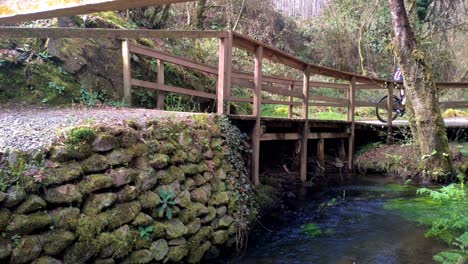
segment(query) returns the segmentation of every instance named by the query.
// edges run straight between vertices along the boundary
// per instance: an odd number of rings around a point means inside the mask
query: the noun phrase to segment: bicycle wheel
[[[379,102],[379,106],[376,107],[376,115],[379,120],[384,123],[387,123],[387,117],[388,111],[386,107],[382,107],[381,104],[386,104],[388,96],[385,96],[381,98]],[[392,117],[392,120],[395,120],[398,116],[398,112],[397,114],[396,110],[399,105],[401,105],[400,99],[398,97],[394,96],[393,99],[393,107],[392,112],[394,113]]]

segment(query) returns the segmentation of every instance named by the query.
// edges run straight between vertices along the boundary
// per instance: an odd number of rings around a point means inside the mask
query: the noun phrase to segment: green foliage
[[[456,200],[460,201],[464,199],[466,196],[466,191],[458,184],[451,184],[449,185],[444,187],[439,190],[433,190],[426,188],[422,188],[417,191],[417,194],[425,195],[429,195],[433,200],[441,202],[444,201],[452,200]]]
[[[53,82],[49,82],[49,88],[56,90],[60,95],[62,95],[65,89],[65,87],[61,85],[59,85],[56,83],[52,81]]]
[[[41,59],[46,60],[48,60],[54,56],[49,55],[47,50],[44,51],[39,53],[38,54],[38,55]]]
[[[151,240],[151,234],[152,234],[154,230],[154,226],[149,226],[145,228],[145,227],[140,226],[139,228],[138,226],[139,233],[141,238],[148,241]]]
[[[356,156],[360,156],[369,151],[372,150],[379,148],[383,144],[380,142],[371,142],[373,143],[369,143],[363,146],[356,152]]]
[[[67,140],[67,143],[74,145],[79,144],[84,142],[88,142],[92,141],[95,137],[95,132],[93,128],[87,127],[77,127],[79,128],[75,128],[70,131],[70,134]]]
[[[91,90],[89,90],[82,86],[80,89],[80,96],[78,100],[80,103],[86,106],[95,106],[104,101],[104,94],[101,92],[95,92]]]
[[[5,65],[6,65],[6,60],[0,59],[0,68]]]
[[[12,236],[11,239],[12,242],[15,247],[16,247],[20,244],[21,240],[21,236],[17,234],[16,234]]]
[[[288,108],[287,106],[269,105],[262,105],[261,108],[261,114],[262,116],[275,117],[287,117],[288,115]]]
[[[171,219],[172,219],[173,214],[173,210],[171,206],[177,205],[176,204],[174,200],[174,194],[170,191],[165,191],[162,189],[160,189],[159,194],[160,198],[162,199],[161,203],[162,203],[158,209],[158,212],[163,215],[165,214],[166,218],[170,220]]]
[[[338,204],[338,202],[336,198],[333,198],[329,200],[329,201],[321,203],[318,208],[317,211],[323,211]]]
[[[301,226],[303,233],[304,233],[312,237],[317,237],[322,235],[323,233],[319,225],[314,223],[309,223]]]

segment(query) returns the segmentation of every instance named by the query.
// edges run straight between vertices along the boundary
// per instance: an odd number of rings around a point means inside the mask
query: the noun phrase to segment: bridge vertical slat
[[[324,138],[320,138],[317,145],[317,155],[319,164],[321,168],[320,169],[321,172],[323,172],[325,167],[325,140]]]
[[[348,109],[348,121],[351,123],[350,128],[349,144],[348,149],[348,168],[351,172],[352,171],[354,159],[355,142],[354,144],[355,136],[355,102],[356,86],[356,82],[354,77],[352,77],[350,81],[350,85],[348,91],[349,108]]]
[[[393,118],[393,93],[394,85],[393,83],[389,83],[388,85],[387,83],[387,92],[388,96],[387,101],[387,144],[393,144],[393,128],[392,124]]]
[[[262,69],[263,51],[263,47],[259,45],[256,49],[255,54],[254,82],[253,108],[253,114],[255,117],[255,124],[253,129],[252,138],[252,184],[256,185],[260,184],[259,175],[260,148],[261,128],[261,96],[263,77]]]
[[[124,100],[130,107],[132,103],[131,90],[131,71],[130,64],[131,66],[130,55],[129,41],[125,39],[122,43],[122,47],[123,69],[123,74],[124,96]]]
[[[306,66],[303,75],[303,83],[302,100],[303,98],[302,107],[302,117],[304,121],[302,133],[301,147],[300,158],[300,173],[301,181],[304,182],[307,180],[307,160],[308,162],[307,146],[309,134],[309,127],[308,116],[309,106],[308,108],[309,101],[310,79],[310,71],[309,66]]]
[[[293,101],[293,97],[291,95],[289,98],[290,105],[288,107],[288,118],[292,118],[293,116],[293,104],[292,106]],[[290,85],[289,86],[289,91],[293,91],[294,87],[294,85],[292,84]]]
[[[224,38],[220,38],[219,47],[218,79],[217,86],[217,113],[221,115],[225,114],[229,114],[230,106],[230,102],[226,99],[230,97],[231,89],[232,62],[233,37],[232,32],[229,32]]]
[[[157,60],[157,83],[160,84],[164,84],[165,82],[164,66],[164,62],[160,60]],[[164,110],[164,103],[166,92],[160,91],[158,91],[157,94],[157,109],[162,110]]]

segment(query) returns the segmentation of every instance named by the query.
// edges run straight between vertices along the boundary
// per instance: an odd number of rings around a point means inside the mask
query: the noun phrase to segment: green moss
[[[70,134],[67,140],[68,143],[74,145],[87,142],[91,142],[95,137],[95,132],[93,128],[87,127],[77,127],[79,128],[75,128],[70,131]]]
[[[91,14],[90,17],[100,21],[94,21],[93,23],[92,19],[87,19],[91,21],[86,21],[86,26],[92,26],[95,24],[104,23],[111,27],[124,29],[125,28],[134,28],[133,24],[132,24],[114,11],[110,11],[106,12],[103,12]]]

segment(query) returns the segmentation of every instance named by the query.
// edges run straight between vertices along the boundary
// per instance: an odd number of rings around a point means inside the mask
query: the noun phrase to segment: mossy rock
[[[188,157],[186,152],[179,149],[180,150],[176,150],[174,154],[171,157],[171,163],[176,164],[181,164],[187,161]]]
[[[174,201],[183,208],[187,208],[191,206],[192,204],[192,202],[190,196],[190,192],[186,190],[185,191],[181,191],[175,199]]]
[[[186,164],[184,164],[179,166],[180,169],[187,175],[196,175],[201,173],[203,172],[200,172],[198,164],[190,163]]]
[[[178,219],[175,219],[175,218],[165,222],[166,230],[166,234],[168,239],[173,239],[178,238],[183,236],[188,233],[188,229],[183,223],[183,222]]]
[[[195,234],[196,233],[200,230],[201,226],[201,220],[200,218],[196,218],[196,219],[187,224],[188,230],[188,234],[191,235]]]
[[[96,240],[95,239],[103,229],[107,222],[101,215],[95,216],[97,215],[92,215],[88,216],[86,215],[82,215],[76,220],[76,224],[75,233],[80,241],[88,242]]]
[[[163,239],[160,239],[153,243],[152,244],[150,250],[154,259],[157,261],[160,261],[164,259],[167,255],[169,251],[169,247],[167,241]]]
[[[180,262],[183,258],[187,256],[189,252],[189,248],[187,244],[183,245],[175,246],[169,248],[169,251],[167,255],[166,259],[171,262]]]
[[[136,146],[139,148],[144,144],[141,144],[142,141],[139,132],[131,128],[125,128],[121,134],[117,136],[117,140],[120,142],[120,146],[123,148],[127,148]],[[142,153],[138,151],[137,152],[136,154],[140,155],[144,153]],[[145,150],[146,152],[146,147]]]
[[[114,183],[111,177],[108,176],[103,174],[95,174],[97,175],[92,175],[88,176],[82,181],[78,184],[78,187],[82,194],[89,194],[93,192],[112,187]]]
[[[83,175],[83,171],[79,163],[75,161],[72,161],[64,164],[60,164],[60,166],[55,168],[50,168],[46,169],[45,174],[46,179],[44,181],[44,185],[47,186],[66,183],[75,180],[79,179]]]
[[[121,263],[126,264],[143,264],[151,262],[153,260],[153,256],[151,252],[150,251],[146,249],[141,249],[143,250],[134,251]]]
[[[152,168],[157,169],[161,169],[165,167],[169,164],[170,160],[169,156],[165,154],[156,154],[152,155],[150,160],[149,163]]]
[[[188,223],[201,216],[205,215],[209,213],[208,209],[204,204],[197,202],[198,203],[193,203],[193,205],[181,211],[179,215],[179,219],[184,223]]]
[[[185,178],[185,174],[183,170],[175,166],[171,166],[166,170],[161,170],[157,172],[157,178],[161,179],[161,184],[170,184],[175,181],[183,181]]]
[[[221,245],[225,243],[229,237],[228,234],[229,233],[225,230],[219,230],[215,232],[214,232],[212,236],[212,240],[213,244]]]
[[[189,132],[191,131],[185,131],[179,134],[178,143],[182,148],[186,150],[192,148],[193,146],[193,141],[192,134]]]
[[[117,199],[119,203],[122,203],[131,201],[137,199],[140,193],[139,189],[137,187],[129,185],[126,185],[125,187],[120,190],[117,194]]]
[[[26,236],[22,237],[18,245],[14,249],[11,256],[10,263],[13,264],[21,264],[29,262],[39,257],[42,250],[41,242],[40,241],[39,236]]]
[[[92,263],[95,264],[114,264],[117,262],[114,259],[110,258],[106,259],[97,259]]]
[[[68,264],[69,263],[85,263],[98,253],[99,246],[97,242],[95,241],[88,241],[84,242],[78,242],[74,244],[66,250],[63,259],[64,259],[64,263]]]
[[[203,224],[211,222],[214,218],[215,220],[216,214],[216,208],[212,206],[208,206],[207,208],[208,210],[208,214],[203,218],[201,220]]]
[[[227,207],[226,206],[222,206],[217,208],[216,207],[216,212],[218,217],[222,217],[226,215],[227,211]]]
[[[149,226],[153,224],[154,223],[154,219],[150,216],[144,213],[140,212],[136,217],[132,223],[132,226],[138,227],[141,226]]]
[[[8,209],[4,208],[0,208],[0,232],[6,231],[5,230],[8,225],[10,221],[11,213]]]
[[[120,187],[124,185],[128,184],[132,182],[136,179],[139,172],[137,170],[129,168],[119,168],[117,169],[113,169],[108,172],[107,175],[112,178],[114,185],[114,187]]]
[[[201,161],[203,157],[203,154],[201,150],[194,148],[192,148],[188,153],[188,159],[187,157],[188,162],[195,163],[197,163]]]
[[[30,263],[33,264],[63,264],[63,262],[57,259],[47,256],[43,256],[37,259]]]
[[[99,240],[101,250],[99,254],[100,258],[107,258],[111,257],[116,259],[120,259],[128,255],[131,251],[134,245],[134,239],[131,231],[128,225],[124,225],[112,233],[101,233],[98,240]]]
[[[94,194],[92,195],[87,199],[83,208],[83,213],[88,215],[92,215],[100,213],[102,210],[111,206],[112,206],[117,199],[117,195],[114,193],[108,192],[110,193]]]
[[[212,195],[208,204],[216,206],[228,204],[230,197],[229,198],[229,193],[224,191],[225,192],[217,192],[213,194]]]
[[[119,204],[105,212],[105,218],[108,222],[108,227],[112,230],[122,225],[132,222],[141,210],[141,205],[139,201],[128,202],[130,203]]]
[[[46,202],[40,197],[36,195],[30,195],[26,200],[26,201],[21,204],[15,211],[15,213],[20,214],[24,214],[34,212],[45,207],[46,206]]]
[[[40,238],[43,248],[44,252],[48,255],[56,255],[60,253],[68,247],[75,239],[75,235],[71,232],[63,230],[53,230],[46,233],[40,236]]]
[[[50,148],[49,155],[51,160],[57,162],[64,162],[72,160],[82,160],[87,158],[92,155],[93,151],[91,146],[87,144],[83,144],[75,145],[65,144],[67,145],[56,145]]]
[[[75,220],[79,217],[80,213],[80,208],[68,207],[66,208],[59,208],[49,212],[49,214],[51,217],[53,225],[56,228],[64,228],[68,229],[72,227]]]
[[[110,162],[105,156],[97,154],[93,155],[87,159],[81,162],[81,165],[84,173],[95,173],[105,171],[109,166]]]
[[[51,217],[45,212],[41,212],[28,215],[13,215],[10,223],[7,228],[7,230],[9,233],[25,235],[25,234],[29,234],[36,230],[44,228],[50,225],[52,221]]]
[[[191,191],[195,186],[195,181],[191,178],[186,178],[186,179],[183,184],[184,189],[187,190]]]
[[[195,185],[198,187],[204,185],[207,181],[202,175],[198,174],[194,176],[193,179],[195,181]]]
[[[148,191],[144,193],[139,197],[139,200],[142,206],[142,208],[147,209],[153,209],[157,207],[161,203],[161,199],[159,195],[151,191]]]
[[[154,226],[154,230],[152,236],[153,239],[158,238],[163,238],[161,237],[165,236],[167,227],[165,223],[164,222],[156,221],[153,226]]]
[[[136,178],[136,184],[139,189],[143,191],[146,191],[154,188],[156,185],[158,181],[159,177],[156,175],[151,171],[143,171],[139,173]]]
[[[211,240],[213,232],[213,228],[210,226],[202,226],[200,230],[194,235],[190,237],[189,242],[193,244],[200,244],[206,241],[207,241]]]
[[[116,138],[112,135],[109,133],[103,132],[105,133],[101,133],[97,134],[97,135],[92,143],[93,149],[93,151],[98,152],[106,152],[111,150],[117,147],[118,146],[118,142]]]
[[[211,225],[215,230],[220,229],[226,229],[230,227],[231,225],[235,220],[232,216],[228,215],[226,215],[220,218],[217,218],[212,221]]]
[[[106,155],[107,160],[109,165],[114,166],[125,164],[128,164],[135,156],[135,154],[132,149],[126,148],[128,149],[116,149]]]
[[[209,200],[210,195],[211,194],[207,192],[206,188],[196,188],[190,192],[191,198],[193,201],[198,202],[205,204],[207,204]]]
[[[10,242],[4,239],[5,240],[0,240],[0,260],[3,260],[7,258],[11,255],[12,251],[12,246]]]
[[[211,245],[210,241],[205,241],[205,242],[200,245],[201,244],[192,244],[190,247],[189,254],[187,258],[187,263],[200,263],[200,262],[205,254],[211,246]]]
[[[15,206],[24,201],[26,197],[26,193],[25,190],[16,186],[11,186],[6,189],[7,198],[2,202],[1,207],[10,208]]]

